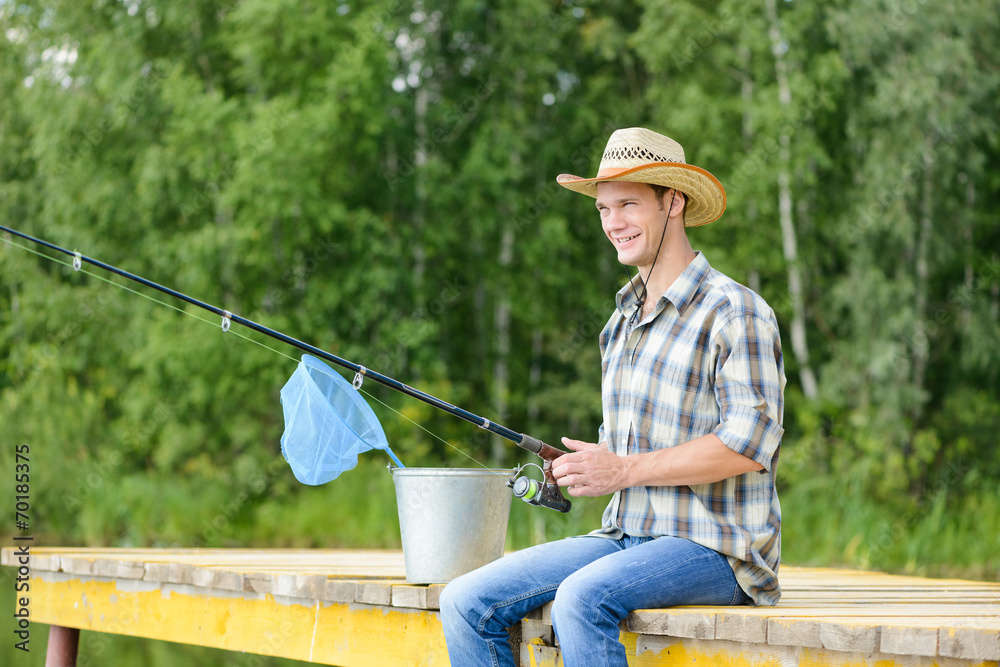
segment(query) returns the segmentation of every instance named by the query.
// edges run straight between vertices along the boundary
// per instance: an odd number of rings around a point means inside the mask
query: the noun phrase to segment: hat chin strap
[[[677,192],[676,188],[671,188],[672,192],[670,203],[667,207],[666,212],[666,217],[660,239],[654,259],[651,265],[647,280],[643,280],[641,273],[637,268],[637,274],[642,285],[643,291],[641,297],[638,293],[626,266],[624,266],[626,273],[629,277],[629,282],[632,286],[633,293],[636,298],[638,304],[635,312],[632,317],[634,317],[641,312],[648,294],[647,281],[652,275],[661,249],[673,204]]]

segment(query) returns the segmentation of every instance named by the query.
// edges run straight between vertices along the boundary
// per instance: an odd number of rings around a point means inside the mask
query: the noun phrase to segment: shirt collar
[[[678,312],[682,313],[695,296],[702,282],[711,270],[711,266],[700,251],[695,251],[696,255],[694,259],[674,282],[659,298],[665,299],[674,305]],[[643,287],[640,275],[638,273],[616,293],[617,308],[623,316],[628,317],[638,306],[636,294],[642,292]]]

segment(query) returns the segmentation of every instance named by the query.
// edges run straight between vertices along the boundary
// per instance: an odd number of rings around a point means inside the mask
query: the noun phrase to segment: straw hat
[[[615,131],[609,140],[595,178],[585,178],[564,173],[557,177],[557,182],[565,188],[596,198],[597,194],[597,183],[609,181],[626,181],[661,185],[677,189],[686,195],[685,227],[704,225],[717,220],[725,211],[726,195],[720,182],[708,171],[686,163],[682,146],[668,137],[644,128],[629,128]]]

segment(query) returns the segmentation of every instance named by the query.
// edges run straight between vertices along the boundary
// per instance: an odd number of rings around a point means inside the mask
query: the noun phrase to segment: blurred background
[[[978,0],[943,5],[925,0],[762,0],[528,1],[95,0],[85,3],[0,1],[0,223],[131,271],[377,370],[483,416],[555,444],[562,435],[594,440],[600,420],[598,335],[627,276],[601,230],[593,201],[555,185],[558,173],[592,176],[612,130],[641,124],[673,137],[728,189],[727,214],[688,235],[714,266],[762,294],[778,313],[789,380],[779,478],[783,510],[783,562],[996,580],[1000,571],[1000,225],[1000,1]],[[299,485],[280,456],[280,389],[294,369],[298,351],[242,329],[265,348],[221,331],[214,317],[132,284],[128,287],[212,321],[204,322],[99,280],[16,246],[39,248],[6,235],[0,249],[0,483],[13,505],[14,446],[29,444],[34,544],[134,547],[400,547],[394,492],[384,453],[367,453],[358,468],[322,488]],[[366,383],[393,449],[406,465],[513,465],[531,456],[427,405]],[[282,661],[84,632],[80,664],[292,664]],[[606,499],[577,502],[569,516],[515,503],[508,535],[509,549],[596,528]],[[42,664],[45,626],[36,626],[30,659],[3,642],[3,662]],[[0,635],[9,637],[13,573],[4,567]],[[0,525],[5,545],[16,532],[13,517]]]

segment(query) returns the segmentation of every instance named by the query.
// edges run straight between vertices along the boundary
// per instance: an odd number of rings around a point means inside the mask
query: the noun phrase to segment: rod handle
[[[521,434],[521,440],[517,445],[526,450],[539,456],[546,461],[553,461],[568,452],[556,448],[545,443],[538,439],[528,435]]]

